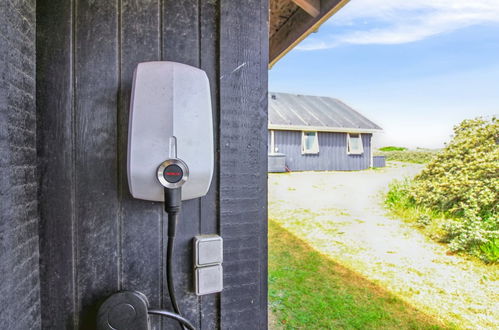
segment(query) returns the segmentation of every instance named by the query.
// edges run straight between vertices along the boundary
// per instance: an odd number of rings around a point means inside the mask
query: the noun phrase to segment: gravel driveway
[[[460,328],[481,329],[499,329],[499,292],[498,267],[484,265],[479,262],[447,254],[448,248],[429,239],[411,225],[397,219],[391,219],[382,205],[382,195],[392,180],[413,176],[422,169],[422,165],[393,163],[383,169],[354,172],[303,172],[269,175],[269,216],[295,235],[302,238],[312,247],[338,262],[352,269],[423,311]]]

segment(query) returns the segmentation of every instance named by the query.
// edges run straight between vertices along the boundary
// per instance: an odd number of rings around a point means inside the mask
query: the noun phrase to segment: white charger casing
[[[182,187],[182,200],[197,198],[206,195],[212,179],[214,163],[213,128],[210,90],[208,78],[204,71],[194,67],[176,62],[160,61],[139,63],[134,73],[130,108],[128,140],[127,166],[129,189],[134,198],[153,201],[164,201],[163,187],[157,179],[157,167],[172,156],[170,138],[176,137],[176,156],[186,163],[189,171],[189,178]]]

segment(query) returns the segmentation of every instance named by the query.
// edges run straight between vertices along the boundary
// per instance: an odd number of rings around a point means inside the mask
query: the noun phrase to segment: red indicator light
[[[179,172],[166,172],[166,175],[181,175],[181,173]]]

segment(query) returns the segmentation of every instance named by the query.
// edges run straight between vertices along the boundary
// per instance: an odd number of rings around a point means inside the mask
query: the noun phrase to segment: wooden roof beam
[[[320,0],[291,0],[311,16],[313,17],[317,17],[320,13]]]
[[[320,4],[320,13],[316,17],[311,16],[306,12],[302,10],[298,10],[280,27],[278,31],[274,33],[270,40],[269,51],[269,69],[281,58],[311,33],[317,30],[321,24],[328,20],[333,15],[343,7],[350,0],[322,0]]]

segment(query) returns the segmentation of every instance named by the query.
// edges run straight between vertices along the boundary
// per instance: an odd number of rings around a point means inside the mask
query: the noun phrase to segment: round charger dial
[[[164,187],[169,188],[177,188],[183,185],[187,181],[188,175],[188,168],[186,164],[182,160],[178,159],[169,159],[160,164],[157,171],[157,177],[159,181]]]
[[[170,183],[176,183],[180,181],[183,177],[183,171],[181,167],[176,164],[170,164],[165,168],[163,172],[163,177],[166,178],[164,179]]]

